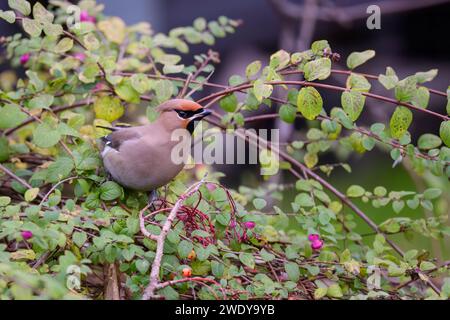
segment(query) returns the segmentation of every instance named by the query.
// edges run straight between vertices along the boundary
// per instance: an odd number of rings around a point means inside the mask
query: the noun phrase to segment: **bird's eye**
[[[180,117],[185,119],[190,117],[192,115],[188,114],[190,113],[182,110],[175,110],[178,114]]]

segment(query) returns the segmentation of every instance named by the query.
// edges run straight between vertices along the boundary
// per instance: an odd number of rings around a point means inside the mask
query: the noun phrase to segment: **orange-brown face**
[[[162,116],[171,122],[171,127],[175,127],[182,128],[186,129],[192,133],[195,127],[195,121],[199,121],[203,118],[211,113],[209,110],[205,110],[202,106],[197,103],[196,102],[184,99],[174,99],[168,101],[164,103],[158,107],[158,111],[162,113]]]

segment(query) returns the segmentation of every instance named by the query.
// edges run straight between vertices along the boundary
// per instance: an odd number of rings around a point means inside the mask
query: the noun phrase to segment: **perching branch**
[[[147,300],[158,297],[155,292],[160,284],[159,281],[159,276],[164,245],[166,237],[177,214],[181,206],[185,200],[198,191],[201,185],[205,183],[204,177],[202,180],[194,184],[187,189],[183,195],[181,195],[171,210],[161,230],[161,232],[158,236],[150,234],[149,238],[157,242],[157,246],[154,259],[151,270],[150,277],[150,282],[144,292],[142,299]],[[141,230],[144,219],[142,213],[140,216]]]

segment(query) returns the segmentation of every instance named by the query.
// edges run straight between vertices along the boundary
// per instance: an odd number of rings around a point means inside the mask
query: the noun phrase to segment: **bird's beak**
[[[200,120],[209,115],[213,112],[212,111],[205,109],[202,108],[200,112],[197,113],[189,119],[191,120],[189,121]]]

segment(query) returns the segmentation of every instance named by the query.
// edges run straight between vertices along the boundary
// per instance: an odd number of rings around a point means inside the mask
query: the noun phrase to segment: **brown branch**
[[[402,145],[398,143],[393,140],[389,141],[385,141],[379,136],[372,132],[361,127],[354,126],[354,128],[349,130],[354,130],[362,134],[373,138],[379,142],[389,145],[393,147],[401,150],[403,154],[406,153],[406,148]],[[266,120],[278,118],[279,114],[276,113],[272,114],[266,114],[254,116],[251,116],[244,118],[244,122],[247,123],[256,122],[262,120]],[[449,161],[441,160],[438,157],[429,155],[418,151],[415,155],[423,159],[434,161],[441,161],[447,164],[450,163]],[[332,120],[331,117],[319,115],[317,119],[321,120],[325,119]],[[296,118],[305,118],[301,115],[297,113]],[[334,119],[336,121],[341,124],[342,124],[338,119]],[[286,101],[282,101],[282,103],[289,103]]]
[[[1,164],[0,165],[0,170],[2,170],[6,174],[15,180],[28,189],[32,189],[33,187],[27,182],[21,178],[16,175],[11,171],[7,168]],[[37,193],[40,198],[42,198],[44,197],[41,193]]]
[[[450,119],[450,117],[445,115],[440,114],[430,110],[421,108],[408,103],[399,101],[394,99],[371,93],[367,92],[361,92],[362,95],[375,99],[386,102],[396,105],[401,105],[414,110],[421,112],[427,113],[434,116],[442,119],[446,121]],[[294,81],[285,80],[281,81],[268,81],[264,84],[273,85],[292,85],[309,86],[331,90],[343,92],[349,90],[346,88],[337,86],[323,83],[310,82],[306,81]],[[198,100],[197,103],[203,103],[210,100],[215,101],[226,95],[239,91],[251,88],[253,87],[253,84],[245,84],[240,86],[230,87],[227,89],[211,94]]]
[[[187,189],[183,195],[181,195],[171,210],[161,230],[161,233],[157,236],[152,237],[150,238],[157,241],[157,246],[153,263],[150,275],[150,282],[143,294],[142,300],[147,300],[159,297],[154,293],[158,289],[159,281],[159,276],[164,245],[166,237],[176,216],[179,209],[185,200],[198,191],[202,184],[205,183],[204,177],[202,180],[192,185]]]
[[[429,274],[436,271],[441,268],[446,267],[446,268],[450,266],[450,260],[448,261],[446,261],[439,266],[430,270],[426,272],[425,273],[425,277]],[[418,278],[413,278],[408,281],[402,284],[401,284],[394,289],[394,291],[397,291],[406,286],[418,280]]]
[[[71,109],[88,105],[92,103],[94,101],[91,99],[81,100],[80,102],[69,105],[56,107],[51,109],[54,114],[59,113],[63,111]],[[41,116],[39,115],[35,117],[31,116],[22,122],[22,123],[15,127],[7,130],[4,133],[4,135],[8,136],[27,125],[36,121],[36,117],[37,117]],[[43,111],[41,111],[41,115]]]
[[[371,74],[365,73],[356,72],[349,70],[331,69],[331,73],[333,74],[348,75],[354,74],[356,75],[360,75],[366,78],[374,80],[378,80],[379,76]],[[420,86],[424,87],[429,90],[429,92],[446,98],[447,94],[444,92],[434,89],[421,85],[417,85],[418,87]],[[287,70],[280,73],[283,75],[302,74],[304,74],[304,71],[298,70]]]

